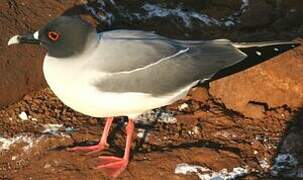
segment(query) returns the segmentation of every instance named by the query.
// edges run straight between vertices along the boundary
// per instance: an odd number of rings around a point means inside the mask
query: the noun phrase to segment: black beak
[[[17,35],[13,37],[9,40],[8,45],[19,44],[27,43],[28,44],[40,44],[41,42],[38,38],[37,36],[36,38],[34,34],[26,34],[24,35]]]

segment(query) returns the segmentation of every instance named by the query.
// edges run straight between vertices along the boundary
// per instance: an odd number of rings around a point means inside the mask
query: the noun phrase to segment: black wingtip
[[[297,47],[301,45],[302,44],[294,42],[292,43],[285,43],[268,45],[264,46],[255,46],[243,48],[237,48],[241,51],[247,55],[249,59],[253,59],[256,61],[260,61],[262,62],[266,60],[276,56],[285,52],[289,50]]]
[[[246,58],[242,61],[230,67],[224,69],[215,74],[215,76],[209,81],[212,81],[231,75],[249,68],[261,63],[283,53],[287,51],[295,48],[301,45],[300,43],[292,42],[288,43],[280,43],[282,44],[277,43],[269,44],[262,46],[249,46],[241,48],[242,47],[238,47],[239,50],[247,55],[247,58]]]

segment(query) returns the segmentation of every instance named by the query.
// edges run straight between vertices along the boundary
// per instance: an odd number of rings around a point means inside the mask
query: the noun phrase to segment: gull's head
[[[61,16],[51,21],[45,26],[39,30],[35,32],[22,35],[16,35],[11,38],[8,42],[8,46],[15,44],[34,44],[41,45],[47,48],[48,52],[48,55],[53,57],[60,58],[64,58],[73,56],[79,54],[84,50],[87,43],[89,43],[88,41],[94,38],[96,39],[96,33],[94,28],[89,24],[77,16]]]

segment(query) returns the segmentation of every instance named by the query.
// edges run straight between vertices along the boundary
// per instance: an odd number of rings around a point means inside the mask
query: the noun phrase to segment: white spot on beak
[[[39,40],[39,31],[36,31],[33,35],[33,37],[37,40]]]
[[[8,42],[8,46],[15,44],[19,44],[19,35],[16,35],[12,37]]]
[[[290,46],[293,48],[295,48],[295,45]]]
[[[274,51],[278,52],[280,50],[278,48],[274,48]]]
[[[263,55],[262,54],[260,51],[256,51],[256,54],[259,56]]]

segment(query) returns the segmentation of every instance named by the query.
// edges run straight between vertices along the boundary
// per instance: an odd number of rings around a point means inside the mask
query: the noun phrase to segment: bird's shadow
[[[155,126],[159,122],[156,120],[149,124],[140,124],[140,123],[135,125],[136,129],[139,128],[144,129],[143,135],[141,138],[137,138],[136,144],[132,150],[131,159],[132,159],[135,153],[141,153],[145,154],[153,152],[169,152],[175,149],[179,149],[195,147],[203,147],[210,148],[218,150],[225,150],[230,151],[236,154],[240,155],[240,150],[236,148],[230,147],[226,147],[222,144],[206,140],[199,140],[199,139],[195,141],[177,144],[171,144],[160,146],[162,145],[156,145],[150,144],[145,141],[148,135],[153,131]],[[117,135],[123,133],[122,129],[123,129],[127,121],[127,117],[123,117],[118,120],[116,124],[114,125],[108,138],[108,143],[110,144],[110,148],[107,150],[108,152],[122,157],[124,153],[124,149],[117,145],[114,140],[117,139]],[[75,139],[73,144],[68,146],[59,146],[49,150],[52,151],[64,151],[68,148],[71,148],[77,146],[89,146],[94,145],[98,143],[98,141],[89,141],[77,142]],[[142,148],[144,143],[150,145],[150,150]]]
[[[123,133],[122,129],[125,127],[125,123],[128,121],[128,117],[119,117],[116,122],[112,127],[111,131],[108,137],[108,143],[112,146],[107,150],[108,152],[116,154],[122,157],[124,153],[124,149],[117,145],[116,144],[114,140],[117,139],[117,135]],[[154,125],[158,122],[156,121],[155,121],[150,124],[135,124],[135,128],[140,128],[144,129],[143,136],[137,142],[135,147],[134,148],[133,152],[139,152],[140,147],[145,143],[145,140],[148,135],[153,129]],[[52,149],[49,150],[51,151],[65,151],[66,149],[78,146],[90,146],[95,145],[99,142],[97,141],[87,141],[77,142],[71,135],[71,137],[74,141],[75,142],[71,145],[67,146],[59,146]],[[98,122],[101,127],[103,119],[99,121]],[[157,149],[159,148],[155,148],[153,149]]]

